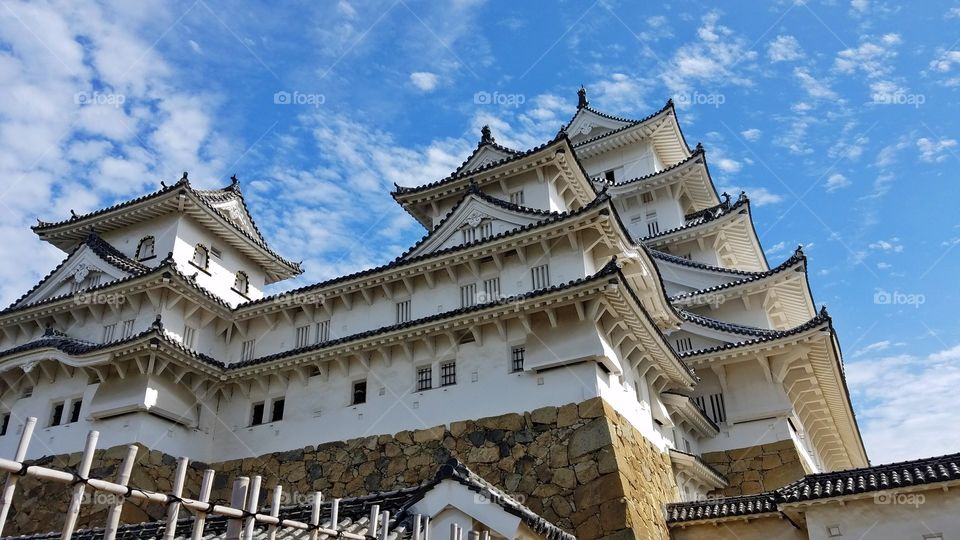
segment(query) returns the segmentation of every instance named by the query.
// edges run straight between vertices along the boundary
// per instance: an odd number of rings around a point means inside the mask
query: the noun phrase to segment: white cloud
[[[844,187],[848,187],[851,183],[844,175],[839,173],[836,173],[829,176],[825,184],[825,188],[827,192],[833,192]]]
[[[719,169],[724,172],[731,172],[729,173],[738,172],[742,168],[742,164],[737,161],[729,158],[720,158],[713,161]]]
[[[691,94],[697,86],[716,85],[730,85],[747,86],[752,84],[750,78],[741,72],[750,70],[749,63],[756,59],[757,53],[751,50],[747,40],[735,34],[730,28],[719,24],[719,13],[711,12],[703,16],[697,32],[698,40],[679,47],[670,60],[664,65],[660,76],[667,88],[675,95]],[[699,93],[708,93],[702,87]]]
[[[954,65],[960,64],[960,51],[953,50],[943,52],[937,59],[930,62],[930,68],[939,72],[948,72],[952,69]]]
[[[422,91],[427,92],[431,92],[437,87],[439,80],[438,76],[436,74],[429,72],[412,72],[409,77],[412,84]]]
[[[955,139],[945,139],[933,140],[925,137],[917,140],[916,144],[920,154],[919,156],[922,161],[929,162],[942,162],[952,155],[955,155],[953,148],[957,147],[958,143]]]
[[[952,7],[954,8],[950,8],[944,16],[946,18],[960,18],[960,7]]]
[[[796,38],[790,35],[780,35],[768,44],[767,53],[769,59],[773,62],[793,61],[803,58],[804,54]]]
[[[877,242],[871,243],[868,247],[872,250],[893,253],[898,253],[902,252],[904,248],[898,237],[894,237],[889,240],[878,240]]]
[[[888,74],[893,70],[892,61],[897,55],[896,47],[902,43],[900,36],[894,33],[889,33],[877,38],[864,37],[858,47],[844,49],[837,54],[834,65],[841,73],[850,74],[861,72],[872,78],[880,77]]]
[[[907,354],[881,357],[868,353],[855,361],[846,363],[846,374],[867,450],[873,462],[883,463],[955,452],[960,445],[960,430],[943,429],[955,421],[955,400],[956,388],[960,387],[960,345],[923,356]]]
[[[897,159],[897,155],[903,150],[909,147],[910,145],[909,141],[904,137],[897,142],[886,146],[880,150],[875,161],[875,165],[882,168],[889,166],[895,163]]]
[[[798,67],[794,69],[794,75],[799,81],[802,87],[812,99],[836,100],[839,96],[824,82],[815,78],[804,68]]]
[[[886,270],[892,268],[892,265],[888,263],[884,262],[877,262],[876,267],[880,270]]]
[[[768,247],[764,250],[767,255],[774,255],[783,251],[786,247],[786,241],[782,241]]]
[[[850,5],[851,3],[851,9],[858,13],[864,13],[868,10],[869,6],[869,0],[851,0]]]
[[[860,349],[853,354],[853,357],[858,357],[868,353],[873,353],[878,352],[889,349],[892,343],[889,339],[876,342],[872,343]]]
[[[755,128],[751,128],[740,132],[741,136],[745,139],[749,141],[755,141],[759,139],[762,133],[760,129]]]

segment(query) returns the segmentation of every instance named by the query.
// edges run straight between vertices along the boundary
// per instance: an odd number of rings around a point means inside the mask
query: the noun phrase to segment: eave
[[[706,163],[705,150],[699,144],[691,155],[669,167],[642,177],[614,183],[599,179],[593,180],[597,185],[603,187],[615,198],[622,196],[651,191],[661,188],[670,188],[672,197],[679,199],[685,192],[694,204],[693,212],[718,205],[720,200],[715,188]]]
[[[677,119],[673,101],[669,99],[662,109],[644,119],[635,122],[618,129],[576,143],[574,147],[580,159],[588,159],[629,144],[650,139],[658,156],[663,162],[676,163],[688,158],[692,153],[684,138]]]
[[[824,464],[830,471],[866,466],[868,461],[850,399],[838,346],[830,318],[824,311],[814,319],[792,330],[780,332],[775,336],[762,336],[702,351],[695,351],[681,355],[685,362],[695,369],[699,367],[722,370],[726,364],[744,362],[758,362],[770,382],[775,381],[782,385]]]
[[[81,241],[93,230],[100,234],[124,228],[148,220],[170,214],[186,214],[217,233],[224,242],[248,256],[267,272],[267,284],[302,274],[299,264],[286,260],[267,246],[261,239],[256,238],[233,223],[221,212],[203,201],[203,195],[190,186],[189,182],[183,180],[178,183],[137,199],[118,204],[113,207],[57,223],[42,223],[31,228],[40,238],[63,250],[68,250]]]
[[[674,471],[682,473],[704,485],[708,485],[714,489],[722,489],[728,487],[728,482],[725,477],[697,456],[670,448],[669,453],[671,462],[674,467]]]
[[[662,401],[671,413],[675,414],[693,430],[702,437],[707,437],[712,438],[719,434],[719,428],[692,400],[689,396],[671,392],[662,392],[660,395]]]

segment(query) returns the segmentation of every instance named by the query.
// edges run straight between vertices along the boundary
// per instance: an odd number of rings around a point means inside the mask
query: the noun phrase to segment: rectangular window
[[[524,370],[525,347],[522,346],[512,347],[511,356],[511,372],[519,372]]]
[[[641,194],[641,202],[644,203],[652,203],[653,201],[653,194],[648,192]]]
[[[220,249],[215,246],[211,246],[210,250],[210,254],[214,257],[219,259],[222,258],[222,253]]]
[[[411,315],[411,303],[409,299],[404,301],[398,302],[396,304],[396,323],[402,323],[409,322]]]
[[[311,329],[309,325],[305,325],[296,328],[295,332],[296,346],[298,348],[306,347],[309,343],[309,335]]]
[[[492,222],[486,222],[478,226],[479,232],[479,236],[481,239],[485,239],[489,238],[493,236],[493,229]]]
[[[520,190],[509,193],[509,201],[513,204],[520,206],[524,205],[524,194],[523,190]]]
[[[122,338],[128,338],[133,335],[133,331],[135,320],[127,320],[122,323]]]
[[[353,383],[352,396],[352,405],[357,405],[366,403],[367,389],[367,383],[364,379],[364,381],[356,381]]]
[[[484,302],[494,302],[500,300],[500,281],[499,277],[484,280],[483,285],[484,291]]]
[[[485,222],[473,227],[468,227],[461,230],[463,243],[469,243],[488,238],[493,236],[493,227],[491,222]]]
[[[317,343],[321,343],[329,341],[330,335],[330,320],[318,322],[317,325]]]
[[[255,350],[255,340],[251,339],[242,342],[241,355],[241,360],[250,360],[254,358]]]
[[[532,281],[533,290],[537,290],[549,287],[550,283],[548,265],[544,264],[544,265],[537,266],[531,269]]]
[[[80,417],[81,408],[82,402],[82,398],[77,398],[71,402],[70,411],[70,415],[69,419],[67,423],[74,423],[79,421]]]
[[[477,288],[476,284],[468,284],[460,287],[460,302],[461,308],[465,308],[470,307],[476,304],[476,294]]]
[[[677,338],[676,343],[677,352],[681,352],[681,353],[689,351],[693,349],[692,342],[692,338],[688,337],[684,338]]]
[[[56,426],[60,425],[63,414],[65,404],[61,401],[53,404],[49,420],[49,426]]]
[[[105,325],[103,333],[103,343],[107,343],[113,340],[116,328],[116,324],[109,325]]]
[[[283,419],[285,403],[285,398],[280,398],[276,399],[272,402],[271,418],[270,422],[275,422],[280,421]]]
[[[466,244],[466,243],[470,243],[476,240],[476,229],[471,227],[467,227],[461,231],[462,235],[462,242]]]
[[[659,234],[660,230],[659,225],[657,219],[657,215],[655,211],[651,211],[646,213],[646,217],[647,227],[648,236],[653,236]]]
[[[615,171],[613,170],[608,170],[603,173],[604,175],[604,179],[608,181],[613,182],[615,181]]]
[[[2,414],[2,417],[0,417],[0,436],[5,436],[8,430],[11,413],[7,412]]]
[[[189,326],[185,326],[184,330],[183,345],[188,348],[192,348],[194,345],[196,329]]]
[[[455,361],[450,361],[441,364],[440,369],[441,383],[441,387],[449,386],[456,384],[456,365]]]
[[[696,396],[693,398],[694,402],[710,419],[719,424],[726,421],[724,398],[721,392],[704,396]]]
[[[417,369],[417,391],[422,391],[432,389],[432,366],[424,366]]]
[[[264,415],[264,409],[265,405],[263,402],[259,402],[253,404],[251,411],[251,416],[250,425],[253,426],[260,425],[263,423]]]

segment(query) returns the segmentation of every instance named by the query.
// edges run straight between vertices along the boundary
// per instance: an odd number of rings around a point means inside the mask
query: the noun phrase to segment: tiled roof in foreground
[[[667,522],[673,524],[779,512],[785,504],[834,498],[960,480],[960,453],[942,456],[828,473],[811,474],[777,490],[747,496],[718,498],[711,500],[668,504],[666,508]]]
[[[577,540],[574,536],[554,525],[472,472],[462,462],[450,457],[438,470],[433,479],[416,486],[357,497],[340,498],[338,521],[343,532],[368,535],[369,516],[374,505],[379,506],[380,512],[390,512],[388,540],[410,539],[414,514],[410,509],[436,486],[445,480],[454,481],[477,493],[476,504],[496,504],[506,512],[519,518],[526,526],[550,540]],[[116,540],[159,540],[165,535],[165,521],[120,526],[116,536]],[[205,522],[203,539],[208,540],[224,540],[228,520],[221,516],[212,516]],[[312,509],[310,504],[281,507],[279,518],[309,523]],[[177,522],[175,540],[190,539],[194,520],[187,516]],[[310,535],[298,529],[278,529],[276,539],[281,540],[302,540]],[[101,540],[105,531],[101,528],[76,531],[72,537],[77,540]],[[18,540],[44,540],[60,538],[60,532],[9,537]],[[325,528],[332,528],[330,520],[331,504],[322,503],[319,523]],[[264,540],[269,537],[267,527],[258,527],[254,533],[254,540]],[[182,516],[189,513],[182,510]]]

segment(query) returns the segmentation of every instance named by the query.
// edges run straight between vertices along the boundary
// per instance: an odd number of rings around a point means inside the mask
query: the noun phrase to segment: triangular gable
[[[617,119],[600,114],[587,107],[583,107],[579,109],[565,129],[571,140],[574,144],[580,141],[592,138],[627,126],[632,123],[624,119]]]
[[[23,297],[14,303],[12,307],[17,307],[35,303],[46,299],[97,286],[116,280],[130,277],[135,274],[128,269],[121,269],[99,253],[88,243],[83,243]]]
[[[469,158],[455,171],[455,175],[466,173],[488,165],[515,156],[517,152],[492,144],[483,144],[477,148]]]
[[[245,232],[254,238],[262,238],[258,230],[254,227],[252,219],[244,204],[239,198],[229,199],[221,201],[206,199],[201,197],[207,205],[221,213],[237,227]]]
[[[520,207],[507,202],[492,198],[477,191],[471,191],[436,228],[420,241],[419,245],[410,251],[404,258],[410,258],[471,242],[480,240],[532,224],[554,214],[547,212]]]

